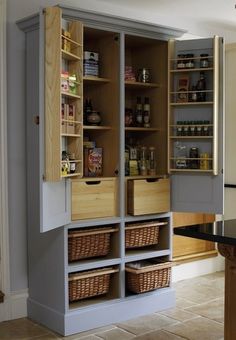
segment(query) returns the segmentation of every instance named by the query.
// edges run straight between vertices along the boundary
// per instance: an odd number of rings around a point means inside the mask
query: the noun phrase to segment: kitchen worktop
[[[232,245],[236,245],[236,219],[232,220],[220,221],[212,223],[200,224],[192,226],[174,228],[174,234],[189,237],[211,241],[226,244]]]

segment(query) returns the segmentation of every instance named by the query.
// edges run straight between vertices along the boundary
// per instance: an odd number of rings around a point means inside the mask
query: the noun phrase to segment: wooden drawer
[[[170,183],[169,179],[165,178],[161,178],[153,180],[128,180],[128,213],[132,215],[138,215],[167,212],[170,211]]]
[[[72,181],[72,220],[84,219],[88,219],[101,217],[109,217],[116,216],[117,204],[117,183],[116,178],[103,178],[98,180],[93,179],[79,180]]]

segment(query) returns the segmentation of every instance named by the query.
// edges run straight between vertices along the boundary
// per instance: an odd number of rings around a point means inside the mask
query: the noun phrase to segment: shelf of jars
[[[200,55],[196,56],[192,53],[188,53],[186,54],[179,54],[178,53],[177,58],[171,58],[170,60],[171,68],[171,72],[178,72],[185,71],[183,72],[190,71],[196,71],[209,70],[213,70],[213,64],[214,58],[213,56],[206,53],[201,53]]]
[[[169,71],[172,73],[179,73],[192,72],[203,71],[203,69],[201,68],[191,68],[187,69],[187,68],[185,69],[173,69]],[[204,71],[213,71],[213,68],[211,67],[207,68],[204,68]]]
[[[199,158],[195,156],[199,156],[198,152],[198,148],[194,147],[190,149],[189,155],[190,157],[184,156],[180,156],[172,157],[170,159],[170,170],[173,171],[204,172],[212,172],[212,166],[213,158],[209,156],[209,153],[201,153]],[[191,158],[191,153],[194,156],[192,157]]]

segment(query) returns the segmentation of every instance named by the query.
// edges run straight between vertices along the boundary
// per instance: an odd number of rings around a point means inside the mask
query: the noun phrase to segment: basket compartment
[[[141,293],[153,290],[160,288],[168,287],[170,284],[171,270],[172,262],[162,262],[160,263],[147,265],[147,261],[142,261],[137,263],[141,268],[135,268],[135,264],[126,265],[125,272],[126,270],[127,284],[127,288],[131,291],[135,293]]]
[[[111,233],[116,232],[117,229],[109,227],[102,228],[92,228],[84,230],[69,231],[68,236],[68,258],[69,262],[75,261],[77,260],[95,257],[104,256],[108,255],[110,251],[110,245]]]
[[[150,221],[152,222],[148,222],[132,224],[127,225],[125,229],[125,247],[126,249],[135,248],[158,244],[159,238],[159,227],[168,223],[166,222]]]
[[[107,294],[109,290],[110,282],[110,278],[111,274],[118,271],[118,269],[114,269],[110,267],[108,268],[104,268],[96,270],[92,270],[84,272],[69,275],[69,301],[72,302],[91,297],[99,296],[100,295]]]

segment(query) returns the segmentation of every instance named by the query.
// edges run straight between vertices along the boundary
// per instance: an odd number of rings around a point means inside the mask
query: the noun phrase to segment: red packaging
[[[102,172],[103,154],[103,149],[101,148],[85,148],[84,151],[84,175],[87,177],[98,177],[102,176]]]

